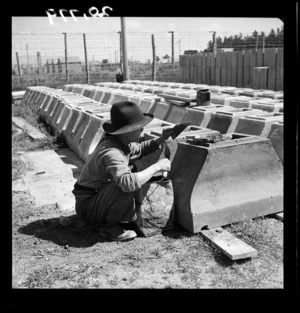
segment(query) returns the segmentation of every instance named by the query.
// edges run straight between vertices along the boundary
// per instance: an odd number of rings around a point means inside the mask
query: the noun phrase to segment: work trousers
[[[136,219],[135,208],[135,198],[136,192],[125,192],[117,185],[113,182],[112,182],[101,189],[97,191],[78,190],[74,189],[73,192],[76,200],[75,209],[77,214],[82,221],[88,224],[95,225],[95,224],[102,225],[111,225],[120,222],[130,222]]]

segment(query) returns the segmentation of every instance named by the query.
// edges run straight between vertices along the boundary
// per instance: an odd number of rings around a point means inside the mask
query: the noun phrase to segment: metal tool
[[[178,135],[183,132],[185,128],[191,124],[190,121],[189,123],[185,123],[179,124],[174,126],[172,135],[171,136],[172,139],[174,140]],[[170,159],[171,156],[170,149],[165,141],[164,146],[165,152],[164,150],[165,156],[166,158]],[[168,172],[167,171],[163,171],[162,174],[163,177],[167,177]]]

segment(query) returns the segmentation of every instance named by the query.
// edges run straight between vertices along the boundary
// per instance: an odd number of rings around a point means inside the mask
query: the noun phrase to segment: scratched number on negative
[[[104,6],[103,8],[102,6],[102,11],[100,14],[98,8],[94,7],[89,8],[89,10],[88,11],[91,17],[105,17],[109,16],[106,10],[113,10],[112,8],[108,6]],[[75,22],[78,22],[78,20],[74,14],[74,12],[79,12],[78,10],[74,9],[68,10],[64,9],[60,9],[59,12],[60,15],[65,22],[67,22],[67,20],[63,13],[63,11],[69,11],[71,15]],[[56,14],[54,9],[48,9],[46,12],[48,16],[50,24],[52,25],[54,24],[53,19],[55,17],[57,17],[57,14]],[[90,20],[89,19],[85,13],[83,15],[86,20]]]

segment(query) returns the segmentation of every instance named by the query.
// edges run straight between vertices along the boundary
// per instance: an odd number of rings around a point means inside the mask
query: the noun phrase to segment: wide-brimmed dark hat
[[[116,134],[114,135],[127,133],[143,128],[147,124],[155,117],[151,114],[143,113],[136,103],[129,101],[120,101],[122,102],[117,102],[113,104],[110,111],[110,115],[111,119],[103,124],[104,131],[110,134]]]

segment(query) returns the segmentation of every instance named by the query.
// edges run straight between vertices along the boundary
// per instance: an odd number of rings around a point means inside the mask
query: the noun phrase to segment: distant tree
[[[156,62],[159,62],[160,60],[160,59],[157,55],[156,57]]]
[[[283,44],[283,26],[281,29],[277,29],[277,33],[272,29],[267,37],[263,31],[259,33],[255,29],[250,36],[243,36],[241,32],[237,35],[228,37],[226,36],[222,39],[221,37],[217,37],[216,40],[217,48],[234,48],[234,50],[251,49],[255,48],[258,42],[258,48],[262,48],[263,40],[265,41],[265,47],[281,47]],[[211,39],[207,44],[207,49],[204,50],[208,52],[213,51],[213,42]]]
[[[170,56],[166,54],[162,59],[167,60],[167,63],[170,63],[171,57]]]

